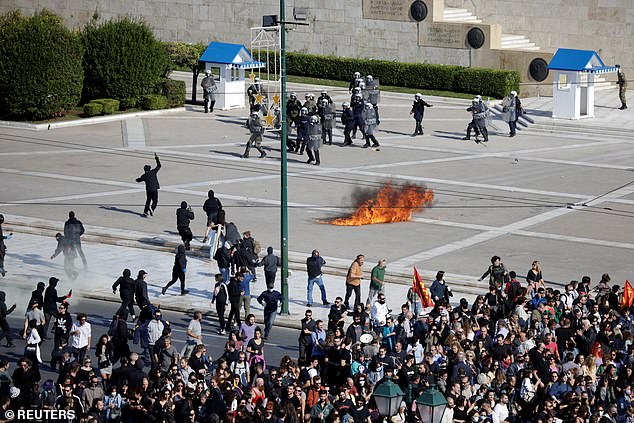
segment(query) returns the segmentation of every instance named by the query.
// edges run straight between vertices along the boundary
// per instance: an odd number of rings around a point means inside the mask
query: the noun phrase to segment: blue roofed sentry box
[[[244,45],[218,42],[211,42],[201,56],[199,61],[206,63],[211,63],[228,65],[232,65],[237,68],[246,69],[260,68],[266,66],[265,62],[255,61]]]

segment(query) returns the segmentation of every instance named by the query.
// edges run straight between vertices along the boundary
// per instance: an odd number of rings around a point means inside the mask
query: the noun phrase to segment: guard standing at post
[[[252,146],[260,152],[260,158],[266,157],[266,152],[261,148],[262,138],[262,134],[264,131],[264,124],[261,120],[258,113],[254,111],[251,113],[250,117],[247,122],[247,126],[251,134],[244,153],[242,156],[244,158],[249,158],[249,152]]]
[[[623,110],[627,109],[626,98],[627,80],[625,75],[621,68],[621,66],[617,64],[615,67],[617,68],[617,75],[618,79],[617,84],[619,87],[619,94],[620,100],[622,104],[619,110]]]

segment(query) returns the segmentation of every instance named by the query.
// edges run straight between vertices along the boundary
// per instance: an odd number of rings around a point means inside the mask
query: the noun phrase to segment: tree
[[[0,114],[4,117],[8,116],[13,118],[38,120],[60,115],[77,105],[81,96],[83,76],[82,61],[83,48],[79,35],[65,28],[60,17],[47,10],[43,10],[30,18],[25,17],[18,11],[14,11],[0,17],[0,95]]]
[[[192,82],[192,102],[196,102],[197,92],[197,80],[199,75],[205,68],[204,64],[198,60],[199,59],[207,47],[202,43],[191,44],[175,42],[168,42],[166,44],[170,62],[181,67],[186,67],[191,70],[193,75]]]
[[[84,87],[84,100],[99,98],[111,98],[122,100],[129,98],[139,98],[143,95],[152,93],[156,85],[167,73],[169,66],[167,52],[163,44],[156,39],[148,25],[142,21],[126,17],[115,20],[111,20],[99,25],[94,21],[87,25],[82,33],[82,37],[85,49],[83,66],[85,74]]]

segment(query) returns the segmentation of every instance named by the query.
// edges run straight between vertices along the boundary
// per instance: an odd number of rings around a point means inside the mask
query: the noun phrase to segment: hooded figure
[[[134,282],[134,291],[136,303],[142,310],[144,306],[151,304],[149,299],[147,287],[147,283],[145,280],[145,276],[148,273],[143,270],[139,270],[137,278]]]
[[[5,301],[6,301],[6,295],[4,291],[0,291],[0,329],[3,331],[0,337],[0,341],[2,338],[6,338],[7,342],[7,347],[13,347],[12,337],[11,333],[11,329],[6,318],[10,314],[15,310],[16,304],[12,304],[11,308],[7,308]]]
[[[44,295],[43,306],[43,310],[45,315],[46,323],[44,329],[44,337],[46,338],[48,334],[48,330],[52,315],[53,316],[57,314],[58,303],[61,303],[67,299],[71,294],[73,290],[69,291],[68,296],[58,296],[56,288],[59,281],[56,277],[51,277],[49,280],[49,285],[46,289]]]
[[[184,244],[185,251],[190,249],[190,243],[193,239],[193,235],[191,230],[189,226],[191,220],[194,220],[194,214],[186,201],[182,201],[180,208],[176,210],[177,228],[178,232],[181,237]]]
[[[58,243],[56,249],[51,257],[51,260],[61,253],[63,254],[64,260],[64,269],[67,276],[73,280],[77,279],[78,273],[74,267],[74,261],[77,255],[75,251],[72,247],[67,240],[67,238],[60,233],[56,233],[55,237]]]
[[[81,246],[81,237],[85,232],[82,222],[76,219],[74,211],[69,211],[69,219],[65,222],[64,229],[64,235],[70,247],[75,250],[82,260],[85,269],[87,265],[86,258]]]
[[[169,287],[173,285],[177,280],[180,280],[181,291],[181,295],[186,295],[189,291],[185,289],[185,278],[187,263],[186,253],[185,250],[185,246],[179,245],[176,253],[175,260],[172,272],[172,279],[168,282],[166,286],[162,288],[162,294],[164,295]]]
[[[116,280],[112,286],[113,294],[115,294],[118,287],[122,303],[117,313],[119,316],[123,316],[125,321],[127,319],[128,311],[134,321],[136,317],[133,305],[134,301],[135,283],[131,278],[131,271],[128,269],[124,269],[123,275]]]
[[[4,237],[2,229],[2,225],[4,222],[4,217],[1,213],[0,216],[0,274],[4,277],[6,273],[5,269],[4,268],[4,260],[6,252],[6,246],[4,242],[5,239],[11,239],[13,234],[11,232],[9,235],[5,236]]]
[[[155,209],[156,209],[158,201],[158,191],[160,187],[157,174],[161,167],[161,164],[157,155],[155,154],[156,167],[152,170],[150,165],[144,165],[144,174],[137,178],[135,182],[145,182],[146,194],[146,201],[143,214],[143,217],[147,217],[148,213],[152,216]]]
[[[213,190],[208,190],[208,199],[204,202],[203,206],[203,210],[207,216],[207,227],[204,238],[203,243],[207,243],[209,233],[213,225],[219,223],[217,218],[218,212],[222,210],[222,205],[219,199],[215,197],[215,194]]]

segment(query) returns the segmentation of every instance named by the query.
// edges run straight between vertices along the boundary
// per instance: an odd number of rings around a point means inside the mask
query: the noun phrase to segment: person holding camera
[[[185,250],[190,250],[190,243],[193,239],[193,235],[190,226],[190,221],[194,219],[194,214],[191,208],[186,201],[182,201],[180,208],[176,212],[177,224],[177,228],[178,232],[181,237],[185,247]]]

